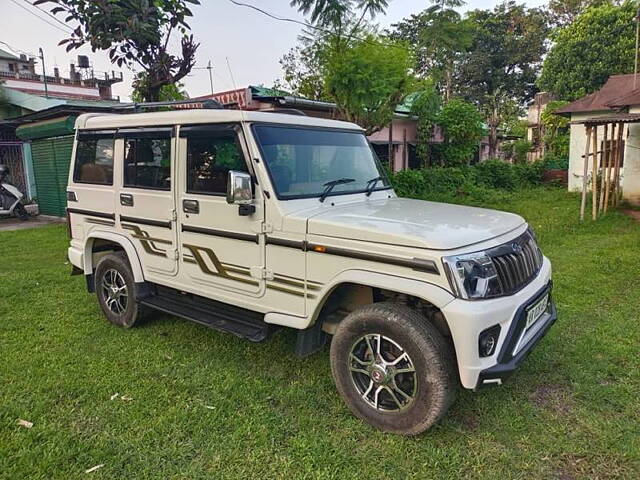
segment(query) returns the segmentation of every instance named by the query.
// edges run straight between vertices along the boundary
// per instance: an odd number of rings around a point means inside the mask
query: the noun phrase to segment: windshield
[[[254,125],[254,131],[279,199],[287,199],[313,197],[320,197],[326,189],[327,183],[346,178],[352,181],[334,185],[328,195],[332,196],[349,193],[366,192],[372,181],[382,177],[375,185],[374,191],[389,188],[389,182],[376,156],[362,133],[337,130],[287,127],[268,125]]]

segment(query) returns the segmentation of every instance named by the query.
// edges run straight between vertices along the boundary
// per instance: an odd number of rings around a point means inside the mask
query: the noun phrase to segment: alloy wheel
[[[353,344],[348,360],[348,366],[354,386],[364,401],[374,409],[387,412],[398,412],[406,409],[413,403],[417,390],[417,378],[414,364],[407,352],[396,342],[389,337],[378,334],[368,334],[361,337]]]

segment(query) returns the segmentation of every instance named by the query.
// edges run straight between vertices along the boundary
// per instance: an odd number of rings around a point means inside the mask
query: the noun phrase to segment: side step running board
[[[272,326],[264,322],[264,315],[259,313],[191,294],[185,293],[155,284],[155,293],[139,301],[143,305],[205,325],[215,329],[231,333],[237,336],[255,342],[265,340],[273,330]]]

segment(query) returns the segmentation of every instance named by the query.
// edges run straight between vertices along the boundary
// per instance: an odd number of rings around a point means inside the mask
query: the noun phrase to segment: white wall
[[[570,144],[569,159],[568,186],[570,191],[582,191],[584,167],[584,159],[582,158],[585,153],[586,141],[586,129],[583,124],[570,124]],[[602,112],[574,113],[571,118],[571,122],[575,122],[585,120],[589,118],[599,117],[611,115],[611,111],[606,111]],[[598,127],[598,133],[599,143],[603,135],[603,127]],[[591,178],[592,163],[589,163],[588,179]]]
[[[630,203],[634,205],[640,205],[640,124],[628,124],[628,132],[625,136],[625,149],[624,170],[623,168],[624,178],[622,183],[623,191],[623,198]],[[636,106],[629,109],[629,113],[640,113],[640,106]]]

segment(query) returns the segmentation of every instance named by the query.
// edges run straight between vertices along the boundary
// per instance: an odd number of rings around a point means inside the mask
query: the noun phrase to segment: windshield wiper
[[[383,180],[385,178],[381,176],[378,176],[367,181],[366,186],[366,196],[369,197],[372,193],[374,189],[378,182]]]
[[[328,182],[323,185],[325,188],[319,198],[320,202],[324,202],[326,198],[331,192],[335,186],[339,185],[344,184],[355,182],[355,179],[349,178],[342,178],[334,180]]]

